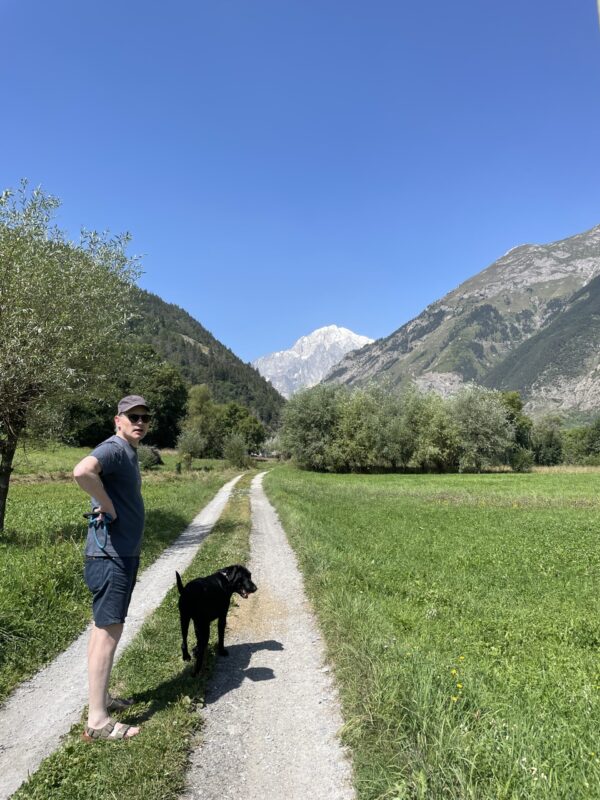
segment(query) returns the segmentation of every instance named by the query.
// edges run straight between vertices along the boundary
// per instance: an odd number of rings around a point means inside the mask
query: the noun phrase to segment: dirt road
[[[182,800],[348,800],[354,797],[351,768],[336,735],[342,724],[337,697],[324,656],[320,635],[304,593],[302,580],[295,558],[274,510],[265,496],[260,475],[252,483],[251,496],[253,525],[251,539],[252,552],[250,568],[259,591],[229,613],[226,643],[230,657],[219,659],[207,692],[201,743],[192,754],[187,790]]]

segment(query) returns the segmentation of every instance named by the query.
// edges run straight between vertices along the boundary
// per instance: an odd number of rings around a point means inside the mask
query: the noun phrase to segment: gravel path
[[[208,688],[203,716],[202,742],[192,754],[187,789],[181,800],[352,800],[353,796],[351,767],[336,736],[342,722],[336,693],[326,664],[321,639],[305,595],[296,560],[277,517],[262,488],[263,473],[253,480],[251,492],[253,528],[251,538],[252,552],[250,568],[259,591],[230,611],[226,639],[229,657],[218,660],[213,679]]]
[[[88,629],[70,647],[30,680],[20,685],[0,708],[0,800],[6,800],[60,743],[60,739],[81,717],[83,707],[87,701],[87,653]],[[134,592],[127,621],[116,655],[116,661],[123,650],[139,630],[144,620],[162,601],[174,582],[174,570],[182,572],[188,567],[202,542],[220,515],[239,476],[224,486],[181,535],[140,577]]]

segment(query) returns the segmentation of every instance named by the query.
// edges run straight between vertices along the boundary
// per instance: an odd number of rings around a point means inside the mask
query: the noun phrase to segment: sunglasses
[[[153,415],[148,414],[124,413],[126,417],[133,423],[137,423],[141,421],[142,423],[147,424],[151,421]]]

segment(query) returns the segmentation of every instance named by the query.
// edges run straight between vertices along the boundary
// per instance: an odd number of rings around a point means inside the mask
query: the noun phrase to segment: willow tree
[[[0,195],[0,532],[4,529],[5,510],[13,461],[18,442],[27,429],[44,430],[59,409],[75,397],[92,393],[110,371],[111,360],[116,349],[123,346],[130,305],[130,289],[137,274],[135,261],[126,256],[127,235],[112,237],[84,231],[78,243],[70,242],[52,222],[60,201],[38,189],[30,191],[24,181],[17,192],[6,191]]]

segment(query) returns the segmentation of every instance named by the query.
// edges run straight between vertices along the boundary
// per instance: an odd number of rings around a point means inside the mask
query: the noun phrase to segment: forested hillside
[[[141,289],[135,289],[135,300],[138,312],[130,324],[132,333],[141,341],[151,344],[162,357],[180,368],[183,375],[192,384],[206,384],[210,389],[213,399],[219,403],[237,401],[249,408],[269,427],[277,421],[284,400],[272,385],[268,382],[249,364],[243,362],[188,313],[176,305],[167,303],[158,296]]]

